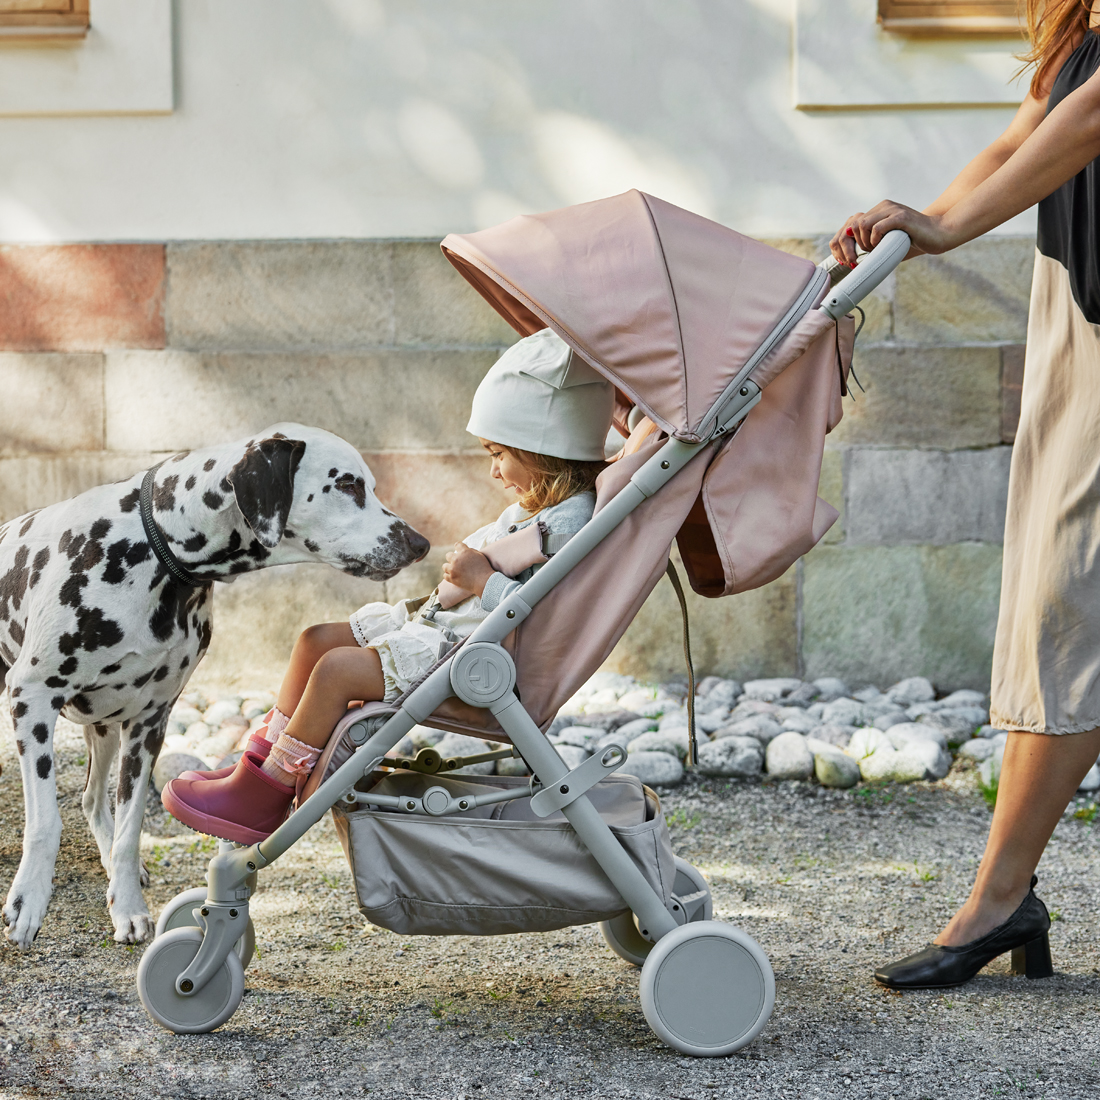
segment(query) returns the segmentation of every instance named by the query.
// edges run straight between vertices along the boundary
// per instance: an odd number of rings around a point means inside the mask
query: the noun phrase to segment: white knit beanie
[[[595,461],[604,459],[604,445],[611,423],[614,401],[614,387],[568,347],[549,327],[517,342],[500,357],[483,379],[475,393],[467,431],[483,439],[514,448],[570,460]]]

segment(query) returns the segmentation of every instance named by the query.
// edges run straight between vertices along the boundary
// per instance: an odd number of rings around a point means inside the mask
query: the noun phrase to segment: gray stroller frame
[[[560,811],[632,912],[634,920],[606,922],[605,935],[618,954],[642,964],[641,1006],[650,1025],[663,1041],[683,1053],[700,1056],[726,1055],[752,1041],[766,1024],[774,1004],[775,984],[765,953],[745,934],[709,917],[709,894],[701,875],[684,865],[691,888],[665,902],[626,853],[586,793],[625,762],[625,751],[614,746],[570,769],[525,708],[516,692],[516,665],[502,642],[531,614],[533,609],[637,507],[656,493],[705,448],[713,447],[734,432],[761,398],[761,389],[748,375],[810,309],[838,264],[822,263],[804,293],[713,404],[708,419],[714,431],[698,443],[669,437],[600,512],[530,579],[492,611],[474,632],[399,702],[399,708],[373,734],[362,720],[351,739],[366,738],[350,757],[265,840],[247,847],[223,842],[209,864],[206,888],[181,894],[163,913],[156,938],[142,957],[137,988],[147,1010],[160,1024],[177,1033],[211,1031],[231,1017],[243,995],[243,965],[251,954],[249,903],[259,871],[284,854],[333,806],[373,805],[415,814],[460,814],[478,805],[528,796],[538,818]],[[529,791],[511,789],[455,799],[439,786],[419,800],[359,792],[356,788],[416,724],[424,723],[452,695],[475,707],[488,709],[536,777]],[[833,321],[847,313],[895,268],[910,248],[908,237],[895,231],[852,273],[835,286],[818,309]],[[506,749],[487,757],[512,754]]]

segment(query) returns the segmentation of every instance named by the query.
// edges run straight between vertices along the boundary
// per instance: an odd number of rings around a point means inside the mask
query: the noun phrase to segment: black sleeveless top
[[[1043,255],[1062,264],[1067,270],[1074,299],[1088,322],[1100,325],[1100,157],[1038,204],[1037,248]],[[1088,80],[1100,66],[1100,34],[1090,32],[1063,65],[1054,83],[1048,102],[1048,113],[1064,99]]]

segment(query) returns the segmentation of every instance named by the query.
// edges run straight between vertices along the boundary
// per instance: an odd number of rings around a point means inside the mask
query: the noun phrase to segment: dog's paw
[[[114,941],[121,944],[134,944],[147,942],[154,938],[155,924],[148,913],[136,914],[121,918],[112,910],[111,914],[115,929]]]
[[[18,875],[16,880],[13,884],[2,912],[8,940],[17,947],[28,949],[32,946],[42,924],[50,897],[49,883],[44,890],[41,886],[28,882],[20,884]]]
[[[143,860],[140,860],[140,866],[139,881],[142,888],[149,887],[151,880],[150,873],[147,866]]]

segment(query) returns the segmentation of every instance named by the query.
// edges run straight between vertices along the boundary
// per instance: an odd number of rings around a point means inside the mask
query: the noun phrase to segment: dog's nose
[[[412,561],[420,561],[425,557],[430,548],[430,544],[428,540],[413,528],[409,527],[406,532],[406,540],[413,556]]]

